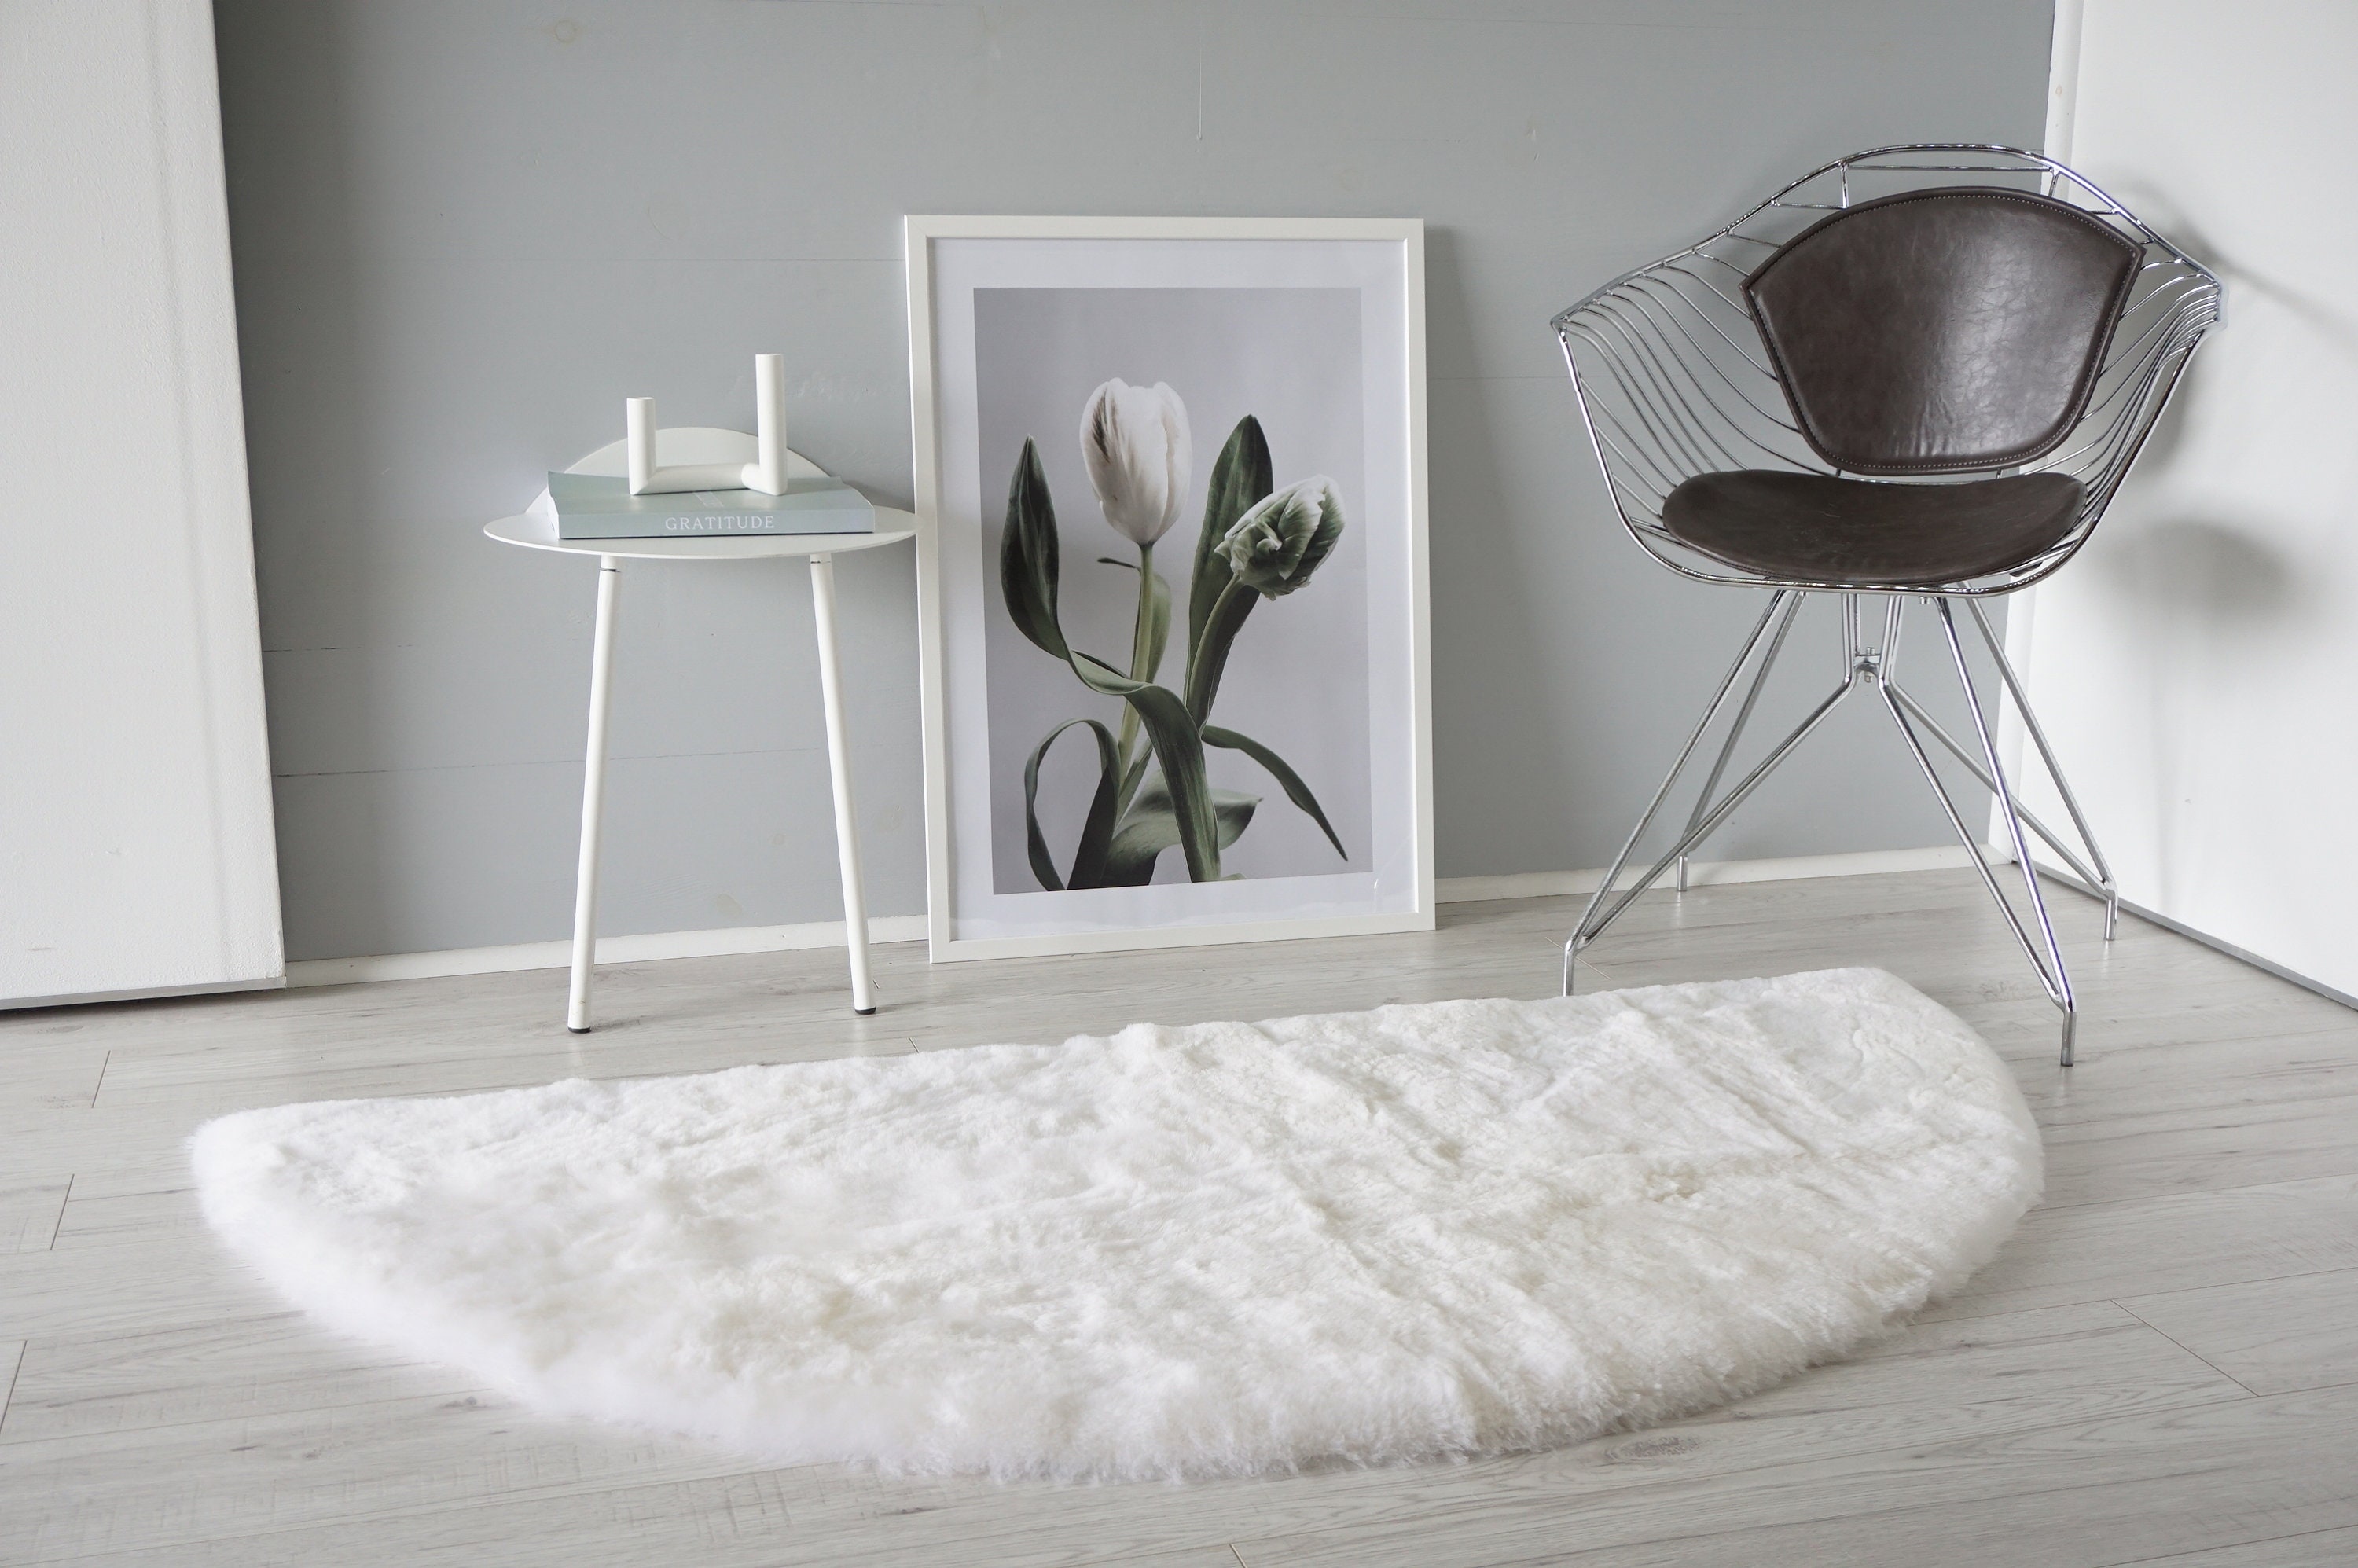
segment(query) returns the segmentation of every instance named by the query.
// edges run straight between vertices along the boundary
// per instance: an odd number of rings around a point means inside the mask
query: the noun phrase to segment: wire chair
[[[2105,904],[2104,939],[2115,933],[2118,888],[1979,601],[2039,582],[2075,554],[2100,520],[2205,333],[2221,319],[2220,280],[2076,171],[2035,153],[1988,145],[1919,144],[1862,151],[1812,171],[1706,240],[1615,279],[1554,319],[1585,425],[1618,514],[1632,537],[1662,565],[1695,581],[1769,589],[1769,600],[1698,724],[1565,944],[1563,989],[1572,994],[1574,958],[1666,873],[1685,890],[1688,858],[1852,692],[1872,689],[1887,709],[2062,1019],[2061,1064],[2071,1065],[2076,1003],[2028,846],[2035,835]],[[2136,252],[2074,418],[2018,460],[1979,466],[1932,463],[1844,470],[1803,418],[1747,287],[1793,240],[1857,206],[1902,194],[1961,189],[2025,195],[2067,205]],[[1961,485],[2039,474],[2052,497],[2076,483],[2076,500],[2020,558],[1980,562],[1956,580],[1900,581],[1887,575],[1741,565],[1674,529],[1680,488],[1700,480],[1863,484]],[[1720,787],[1803,597],[1818,591],[1841,595],[1844,681],[1729,788]],[[1961,600],[2071,820],[2077,849],[2019,805],[2000,764],[1994,727],[1971,683],[1954,608]],[[1932,606],[1979,742],[1969,750],[1894,680],[1903,611],[1911,600]],[[2010,903],[1928,751],[1928,741],[1950,753],[1998,800],[2038,931]],[[1733,697],[1734,714],[1679,840],[1630,885],[1622,885],[1628,861]],[[1878,638],[1863,597],[1887,596]],[[1941,503],[1960,493],[1877,499]]]

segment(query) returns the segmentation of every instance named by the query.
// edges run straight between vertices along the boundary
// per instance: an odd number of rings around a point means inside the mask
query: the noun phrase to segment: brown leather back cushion
[[[1928,474],[2006,466],[2033,460],[2058,446],[2083,413],[2143,254],[2137,245],[2073,206],[2024,192],[1951,187],[1878,199],[1838,212],[1787,243],[1745,282],[1746,293],[1803,438],[1827,462],[1850,472],[1880,475]]]

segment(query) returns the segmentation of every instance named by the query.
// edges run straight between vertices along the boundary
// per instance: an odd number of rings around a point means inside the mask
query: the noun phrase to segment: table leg
[[[573,1033],[590,1032],[590,998],[595,959],[597,893],[611,671],[611,654],[620,576],[617,557],[600,557],[594,634],[570,979],[567,1023]]]
[[[874,1013],[876,1004],[870,973],[869,938],[843,702],[831,557],[815,554],[810,558],[816,628],[830,769],[854,1011],[862,1015]]]

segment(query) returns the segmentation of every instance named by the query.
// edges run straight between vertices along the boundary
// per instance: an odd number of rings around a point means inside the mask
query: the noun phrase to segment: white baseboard
[[[102,991],[0,999],[0,1011],[124,1001],[157,1000],[278,989],[287,983],[280,975],[190,985],[174,985]]]
[[[569,967],[572,957],[569,939],[462,949],[291,962],[287,967],[287,986],[299,987],[467,975]],[[783,925],[733,927],[600,937],[596,957],[600,965],[675,958],[782,951],[844,946],[845,924],[839,921]],[[871,943],[925,941],[927,932],[925,916],[871,917],[869,925]]]
[[[300,987],[468,975],[568,967],[572,954],[569,941],[558,940],[454,950],[299,961],[287,965],[286,985]],[[843,922],[738,927],[600,937],[597,962],[605,964],[840,946],[846,938]],[[1964,849],[1953,847],[1736,861],[1690,863],[1690,886],[1961,868],[1967,863]],[[1603,874],[1596,870],[1440,879],[1435,883],[1437,903],[1463,903],[1580,894],[1594,892]],[[924,941],[928,936],[925,916],[872,917],[870,940],[879,943]]]

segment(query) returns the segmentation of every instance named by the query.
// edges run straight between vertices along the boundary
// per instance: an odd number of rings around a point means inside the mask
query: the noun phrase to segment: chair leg
[[[2067,1068],[2073,1063],[2076,1004],[2060,946],[2029,852],[2022,814],[1998,759],[1995,739],[1973,684],[1950,603],[1945,598],[1932,599],[1981,748],[1984,767],[1973,771],[1992,787],[2005,820],[2039,930],[2037,940],[2006,897],[1981,854],[1978,841],[1938,773],[1911,721],[1910,710],[1922,711],[1893,681],[1893,663],[1903,601],[1895,595],[1888,614],[1885,660],[1877,683],[1886,706],[1985,887],[2003,914],[2050,999],[2062,1014],[2060,1061]]]
[[[1709,807],[1780,652],[1794,616],[1790,609],[1779,622],[1700,791],[1684,830],[1692,846],[1700,847],[1695,832]],[[1681,853],[1676,861],[1674,890],[1682,894],[1688,890],[1688,854]],[[1801,600],[1798,594],[1793,601],[1796,610]]]
[[[1895,685],[1891,688],[1891,696],[1906,708],[1910,718],[1935,740],[1985,788],[1996,793],[1996,784],[1987,775],[1976,752],[1970,751],[1954,737],[1911,696]],[[2082,881],[2093,887],[2101,886],[2102,874],[2089,866],[2071,845],[2027,808],[2017,807],[2025,827],[2046,842]]]
[[[1979,600],[1968,600],[1968,608],[2028,734],[2089,857],[2094,874],[2089,876],[2072,857],[2065,856],[2086,881],[2102,891],[2105,904],[2103,938],[2107,944],[2115,939],[2119,904],[2117,881],[2103,854],[1998,638],[1994,634]],[[2041,828],[2040,836],[2063,853],[2053,836]]]
[[[1718,827],[1822,721],[1855,687],[1847,678],[1717,802],[1705,801],[1679,841],[1615,901],[1607,904],[1638,843],[1657,816],[1708,729],[1725,704],[1749,660],[1782,613],[1768,655],[1754,682],[1762,681],[1800,602],[1798,592],[1778,589],[1658,791],[1602,879],[1564,947],[1562,994],[1573,995],[1575,957],[1681,859]]]
[[[2074,1061],[2076,1001],[2028,841],[2034,833],[2106,899],[2105,940],[2113,938],[2117,909],[2117,886],[1978,602],[1967,601],[1976,627],[1993,656],[2087,854],[2085,862],[2060,836],[2022,807],[1999,762],[1995,737],[1973,680],[1948,598],[1931,595],[1974,726],[1978,758],[1895,682],[1904,596],[1890,596],[1880,648],[1866,647],[1857,594],[1844,595],[1844,680],[1725,795],[1713,798],[1785,642],[1802,593],[1781,589],[1774,593],[1697,725],[1587,903],[1564,947],[1563,994],[1573,995],[1575,958],[1674,865],[1681,892],[1686,887],[1686,859],[1854,689],[1871,680],[1972,863],[2062,1017],[2060,1060],[2068,1068]],[[2011,903],[1981,852],[1981,843],[1932,763],[1919,725],[1994,794],[2035,916],[2036,935]],[[1679,841],[1626,889],[1618,887],[1632,855],[1766,640],[1766,646]]]

